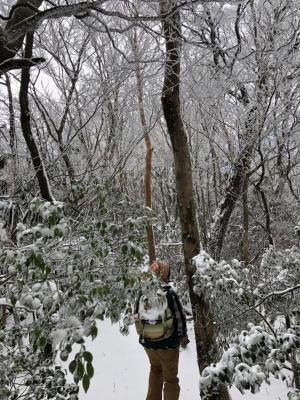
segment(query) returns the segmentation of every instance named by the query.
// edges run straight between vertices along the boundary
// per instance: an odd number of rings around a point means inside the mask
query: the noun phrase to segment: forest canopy
[[[230,399],[228,388],[233,384],[241,390],[259,391],[262,382],[270,382],[270,376],[290,380],[290,399],[298,399],[300,387],[299,345],[300,233],[299,130],[300,78],[300,4],[297,0],[186,1],[164,0],[100,0],[79,2],[74,0],[10,0],[1,5],[0,16],[0,266],[0,399],[77,399],[79,383],[87,391],[94,373],[93,357],[85,343],[85,336],[97,337],[99,320],[107,318],[120,323],[122,333],[127,334],[134,300],[140,288],[141,271],[155,258],[169,260],[173,267],[173,280],[192,318],[195,332],[201,399]],[[58,357],[67,364],[75,382],[70,384],[63,369],[54,365]],[[71,355],[75,343],[81,346],[74,359]]]

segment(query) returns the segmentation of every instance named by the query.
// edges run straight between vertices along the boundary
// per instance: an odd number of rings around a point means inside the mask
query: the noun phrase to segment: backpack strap
[[[168,307],[171,311],[173,317],[175,320],[176,314],[175,316],[174,300],[173,293],[174,293],[172,289],[170,288],[169,287],[166,291],[166,295],[168,306]]]
[[[134,314],[138,314],[139,310],[139,305],[140,299],[142,295],[142,292],[140,291],[135,303],[134,310]]]
[[[173,292],[173,297],[174,317],[174,325],[177,331],[180,336],[186,334],[187,330],[185,313],[184,312],[180,301],[176,293],[177,292]]]

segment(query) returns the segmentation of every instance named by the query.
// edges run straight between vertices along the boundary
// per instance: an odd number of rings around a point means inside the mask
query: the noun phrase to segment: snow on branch
[[[299,248],[295,246],[290,249],[281,250],[272,245],[264,253],[259,265],[246,265],[242,262],[235,259],[229,263],[225,261],[217,262],[207,253],[203,251],[193,259],[196,270],[193,277],[194,283],[194,292],[208,299],[225,314],[225,318],[223,322],[218,321],[219,327],[228,326],[241,318],[244,314],[254,311],[261,317],[253,324],[248,324],[248,330],[244,330],[233,338],[223,353],[219,362],[209,366],[203,370],[200,380],[201,399],[213,399],[212,393],[218,393],[219,384],[235,385],[242,393],[248,389],[255,393],[259,391],[263,381],[269,383],[270,374],[284,379],[283,369],[299,373],[299,367],[293,362],[299,358],[300,336],[300,326],[297,318],[299,305],[299,271],[300,253]],[[229,309],[226,316],[227,302],[239,305]],[[286,316],[290,316],[289,323],[282,324]],[[236,308],[240,313],[233,313]]]
[[[201,294],[211,298],[217,298],[221,292],[230,294],[238,299],[242,299],[244,295],[252,295],[254,302],[252,307],[248,308],[245,312],[256,309],[272,297],[281,297],[294,292],[300,289],[298,268],[300,257],[299,249],[295,247],[281,251],[271,245],[265,252],[260,263],[259,269],[265,280],[260,280],[258,286],[254,288],[249,283],[257,269],[252,265],[245,266],[243,262],[234,259],[229,263],[223,260],[219,262],[215,261],[208,253],[203,250],[193,259],[196,270],[193,277],[194,283],[194,290],[196,294]]]
[[[180,3],[169,12],[165,14],[159,15],[131,16],[114,11],[106,10],[100,7],[109,0],[97,0],[95,1],[81,2],[76,4],[61,6],[56,6],[46,10],[41,11],[30,17],[12,26],[8,30],[0,32],[2,33],[1,40],[5,43],[11,43],[28,32],[36,30],[42,23],[44,21],[48,19],[52,19],[75,16],[79,18],[84,18],[89,16],[88,11],[93,10],[104,14],[121,18],[130,21],[135,21],[146,20],[151,21],[169,17],[179,9],[191,3],[200,3],[199,0],[191,1],[185,1]],[[229,1],[225,0],[219,0],[218,3],[231,4],[238,4],[242,2],[239,0],[233,0]],[[210,4],[211,0],[202,1]],[[2,20],[8,17],[1,16]]]
[[[196,267],[196,271],[193,278],[194,280],[194,290],[196,294],[210,294],[210,297],[214,297],[214,291],[218,290],[222,290],[222,288],[236,291],[237,295],[239,292],[239,287],[240,283],[238,274],[235,267],[238,262],[235,260],[233,260],[233,265],[228,264],[226,261],[217,262],[206,252],[203,249],[197,256],[193,258],[193,262]]]
[[[300,326],[295,326],[292,330],[291,328],[277,338],[265,331],[262,327],[249,324],[249,329],[241,332],[240,334],[223,354],[219,362],[211,365],[203,370],[200,379],[200,389],[201,399],[205,400],[223,383],[236,386],[243,394],[245,390],[251,390],[252,393],[257,393],[260,389],[261,384],[264,382],[269,383],[269,377],[271,373],[277,378],[285,379],[285,375],[281,372],[285,369],[292,369],[285,364],[290,360],[291,355],[299,352],[300,340]]]
[[[97,10],[97,6],[98,7],[106,2],[108,0],[98,0],[90,2],[83,2],[71,5],[53,7],[49,9],[40,12],[12,26],[7,30],[5,32],[5,36],[1,39],[7,43],[10,43],[21,37],[28,32],[36,30],[40,26],[44,20],[51,19],[66,17],[70,17],[82,14],[89,10]]]
[[[21,220],[15,219],[16,240],[12,242],[7,239],[5,227],[1,220],[6,221],[17,206],[8,197],[0,197],[0,323],[3,329],[0,333],[2,364],[7,366],[6,381],[0,388],[0,393],[7,393],[6,398],[17,398],[19,393],[28,399],[40,398],[36,393],[42,393],[42,398],[62,398],[68,400],[75,399],[79,389],[77,385],[81,382],[86,391],[93,376],[92,354],[87,351],[85,345],[85,337],[90,336],[94,339],[97,335],[97,320],[107,317],[116,323],[123,313],[128,313],[139,288],[139,267],[144,257],[143,237],[139,235],[144,229],[148,216],[144,215],[144,209],[127,201],[123,203],[117,200],[118,212],[122,206],[127,215],[121,211],[119,217],[106,206],[106,193],[102,187],[97,187],[97,195],[93,186],[74,186],[72,193],[73,200],[86,194],[92,210],[90,214],[84,212],[84,224],[80,219],[70,217],[66,211],[67,205],[58,201],[47,201],[37,198],[31,201]],[[72,356],[72,345],[79,343],[81,349],[69,363],[69,371],[73,376],[75,384],[69,384],[66,379],[66,370],[57,370],[57,365],[52,362],[58,354],[64,363]],[[134,243],[129,241],[128,237],[134,237]],[[129,216],[124,224],[124,215]]]
[[[300,284],[294,286],[281,291],[278,291],[272,292],[267,295],[257,303],[253,306],[249,308],[240,314],[235,316],[234,318],[236,318],[240,317],[246,313],[252,310],[254,310],[260,306],[266,301],[272,297],[279,296],[283,296],[285,295],[293,292],[300,289]]]

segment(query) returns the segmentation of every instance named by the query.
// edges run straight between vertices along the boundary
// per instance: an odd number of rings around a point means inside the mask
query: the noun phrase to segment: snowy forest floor
[[[141,345],[139,345],[137,336],[134,326],[130,327],[130,332],[128,336],[122,336],[119,330],[118,323],[113,325],[107,320],[99,323],[98,328],[99,331],[98,336],[94,341],[87,341],[87,349],[93,353],[94,359],[93,363],[95,370],[95,374],[92,380],[89,391],[85,394],[81,388],[79,400],[119,400],[123,399],[134,400],[143,400],[146,396],[149,365],[147,357]],[[181,351],[180,355],[179,370],[179,375],[181,390],[180,400],[194,400],[199,399],[198,382],[198,376],[196,360],[196,353],[194,337],[192,325],[190,323],[189,328],[189,335],[191,342],[186,349]],[[285,383],[279,380],[273,379],[271,386],[264,385],[260,393],[253,395],[250,393],[241,394],[237,389],[231,389],[232,400],[286,400],[288,389]]]

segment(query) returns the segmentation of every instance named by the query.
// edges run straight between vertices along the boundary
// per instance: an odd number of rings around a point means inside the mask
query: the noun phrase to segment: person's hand
[[[187,345],[190,341],[188,337],[188,335],[184,334],[186,335],[182,335],[180,338],[180,344],[182,348],[186,348]]]

